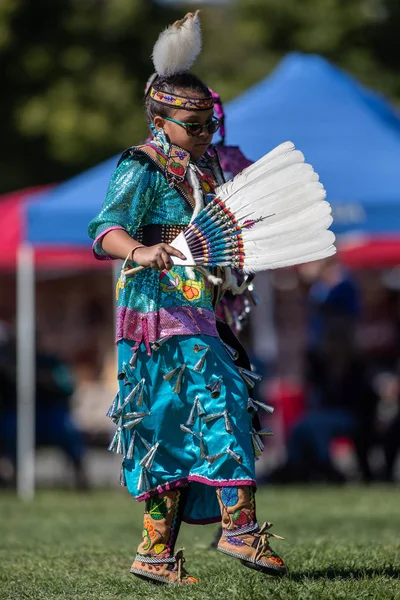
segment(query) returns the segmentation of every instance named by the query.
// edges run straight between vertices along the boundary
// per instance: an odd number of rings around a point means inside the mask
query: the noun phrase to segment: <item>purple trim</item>
[[[169,308],[161,308],[157,311],[145,313],[137,312],[127,307],[117,307],[117,316],[116,341],[123,339],[132,340],[138,342],[146,341],[152,343],[161,338],[174,335],[208,335],[214,337],[218,337],[214,312],[206,309],[187,306],[177,306]]]
[[[175,489],[178,487],[186,487],[191,482],[196,482],[215,487],[225,487],[242,486],[257,487],[255,480],[249,479],[239,480],[241,479],[229,480],[212,480],[202,476],[190,475],[188,477],[184,477],[177,480],[160,485],[145,493],[135,497],[136,500],[140,502],[146,500],[151,497],[158,494]],[[194,520],[195,523],[201,524],[200,520]],[[207,523],[215,522],[217,521],[207,521]]]
[[[96,259],[101,260],[113,260],[115,259],[107,254],[102,255],[98,253],[96,250],[96,245],[99,244],[106,234],[113,230],[121,230],[126,231],[125,227],[119,226],[112,226],[107,229],[98,235],[95,239],[92,245],[92,250],[94,255]]]

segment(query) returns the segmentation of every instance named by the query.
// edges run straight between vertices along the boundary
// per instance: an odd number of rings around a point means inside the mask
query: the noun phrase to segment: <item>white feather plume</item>
[[[177,21],[162,32],[154,46],[152,56],[155,69],[159,76],[169,76],[183,72],[188,71],[191,67],[200,53],[202,45],[201,28],[200,26],[199,11],[195,13],[188,13],[182,20]]]
[[[249,229],[243,228],[242,235],[245,248],[244,272],[249,273],[269,269],[274,269],[312,261],[330,256],[336,252],[334,244],[335,236],[328,229],[332,222],[331,207],[325,199],[326,193],[312,166],[305,163],[303,154],[295,148],[291,142],[285,142],[239,174],[231,181],[219,187],[216,192],[233,213],[240,224],[244,225],[247,219],[262,219]]]

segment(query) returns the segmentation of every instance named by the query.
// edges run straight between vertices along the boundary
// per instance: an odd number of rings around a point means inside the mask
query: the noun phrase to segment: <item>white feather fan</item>
[[[216,194],[185,230],[170,244],[186,255],[186,261],[171,256],[175,265],[227,266],[241,268],[246,273],[296,265],[328,257],[335,253],[335,235],[328,229],[332,222],[331,207],[325,199],[326,193],[313,168],[304,162],[304,155],[290,142],[285,142],[216,190]]]

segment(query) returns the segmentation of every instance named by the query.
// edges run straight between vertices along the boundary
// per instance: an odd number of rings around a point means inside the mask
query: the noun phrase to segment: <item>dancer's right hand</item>
[[[155,245],[147,247],[139,247],[134,252],[134,261],[141,266],[161,271],[172,269],[173,264],[169,256],[175,256],[183,260],[187,259],[181,252],[168,244],[164,243],[160,243]]]

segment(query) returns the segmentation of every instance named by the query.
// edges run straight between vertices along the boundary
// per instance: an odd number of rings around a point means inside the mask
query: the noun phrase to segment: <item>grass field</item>
[[[398,488],[372,487],[329,488],[325,487],[261,489],[258,494],[259,521],[268,519],[275,523],[274,531],[285,536],[287,540],[273,544],[286,560],[291,570],[289,578],[277,580],[245,568],[236,560],[208,548],[216,528],[183,525],[179,542],[186,550],[187,566],[192,574],[200,577],[200,585],[195,587],[156,586],[140,581],[128,573],[140,535],[142,506],[133,501],[125,490],[77,494],[70,492],[39,492],[33,504],[22,504],[10,494],[0,494],[0,599],[65,600],[162,600],[188,598],[195,600],[338,599],[400,599],[400,501]]]

